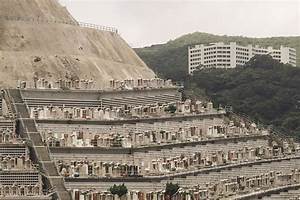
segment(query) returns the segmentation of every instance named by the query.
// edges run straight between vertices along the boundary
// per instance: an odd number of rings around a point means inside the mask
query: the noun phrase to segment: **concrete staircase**
[[[59,175],[54,162],[50,159],[48,147],[44,146],[41,136],[37,130],[36,125],[34,120],[30,118],[27,106],[24,102],[21,94],[20,90],[14,89],[10,89],[5,91],[6,93],[5,97],[7,102],[10,102],[10,106],[14,116],[16,116],[17,122],[17,132],[20,136],[28,141],[30,149],[31,154],[31,158],[34,163],[39,165],[41,172],[45,177],[44,182],[45,186],[49,189],[53,188],[54,192],[54,199],[65,200],[71,200],[72,198],[66,188],[64,184],[64,179],[61,177]]]

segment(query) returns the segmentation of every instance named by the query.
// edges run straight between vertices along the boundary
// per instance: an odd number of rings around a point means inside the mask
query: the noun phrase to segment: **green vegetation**
[[[166,184],[165,195],[169,197],[170,200],[171,198],[174,194],[177,194],[175,193],[179,190],[179,186],[178,184],[168,183]]]
[[[244,113],[256,120],[275,127],[288,134],[300,136],[300,68],[295,68],[281,64],[268,57],[257,57],[252,59],[245,67],[228,70],[220,69],[208,69],[199,71],[192,77],[187,76],[188,54],[187,52],[188,46],[201,43],[206,44],[214,42],[223,42],[228,43],[234,41],[242,45],[252,44],[264,47],[271,46],[278,48],[282,45],[296,48],[299,55],[300,51],[300,36],[293,37],[250,38],[238,36],[219,36],[206,33],[197,32],[185,35],[172,41],[167,42],[166,44],[154,45],[150,47],[135,49],[138,54],[146,63],[150,67],[162,78],[170,78],[176,81],[184,81],[187,89],[185,95],[191,97],[210,98],[215,104],[230,105],[234,106],[234,111]],[[297,61],[297,66],[300,66],[300,57],[298,54]]]
[[[145,61],[147,65],[151,68],[161,77],[166,78],[170,78],[174,80],[183,80],[187,74],[188,56],[187,49],[189,45],[203,43],[205,44],[215,42],[223,42],[227,43],[235,41],[239,44],[243,45],[250,44],[259,45],[264,47],[271,46],[278,48],[281,45],[292,47],[296,49],[299,54],[300,50],[300,37],[281,37],[259,38],[250,38],[238,36],[219,36],[206,33],[196,32],[194,33],[185,35],[179,38],[164,44],[157,45],[153,45],[150,47],[135,49],[138,55]],[[297,65],[300,66],[300,56],[298,56],[297,61]]]
[[[300,68],[282,64],[268,56],[254,56],[245,66],[234,69],[206,69],[195,72],[194,76],[187,78],[185,83],[187,90],[186,95],[191,96],[201,95],[211,98],[215,105],[232,105],[234,110],[239,113],[245,113],[255,120],[274,127],[285,133],[300,137]]]
[[[120,197],[121,197],[126,194],[128,193],[128,189],[127,188],[124,184],[120,185],[115,185],[115,184],[111,187],[110,187],[109,191],[112,193],[110,194],[117,195]]]
[[[175,113],[177,109],[175,105],[172,104],[170,105],[166,108],[165,109],[166,112]]]

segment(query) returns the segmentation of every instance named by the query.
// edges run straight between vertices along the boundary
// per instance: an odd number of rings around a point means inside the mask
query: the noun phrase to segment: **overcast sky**
[[[238,35],[256,37],[285,36],[300,36],[300,0],[60,0],[77,20],[101,25],[112,26],[118,28],[121,35],[131,46],[136,47],[148,46],[153,44],[164,43],[169,40],[174,39],[184,34],[191,33],[196,31],[216,34],[221,35]]]

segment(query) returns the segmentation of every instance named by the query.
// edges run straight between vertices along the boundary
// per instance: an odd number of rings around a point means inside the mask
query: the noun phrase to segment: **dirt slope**
[[[92,78],[97,81],[98,87],[104,87],[110,79],[143,78],[153,78],[155,75],[135,53],[119,35],[115,33],[102,31],[76,26],[76,22],[65,9],[55,0],[0,0],[0,87],[15,87],[16,83],[18,79],[27,80],[32,80],[35,73],[41,77],[46,77],[53,80],[63,76],[67,73],[79,78]]]

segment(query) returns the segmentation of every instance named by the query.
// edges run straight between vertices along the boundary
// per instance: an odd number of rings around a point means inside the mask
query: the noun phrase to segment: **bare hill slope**
[[[153,78],[155,75],[144,63],[118,34],[112,32],[102,31],[77,26],[76,22],[68,12],[55,0],[0,0],[0,87],[14,87],[18,79],[25,80],[32,80],[35,74],[41,77],[47,77],[50,79],[56,79],[62,77],[67,73],[79,78],[92,78],[97,81],[98,86],[103,87],[110,79],[143,78]]]

